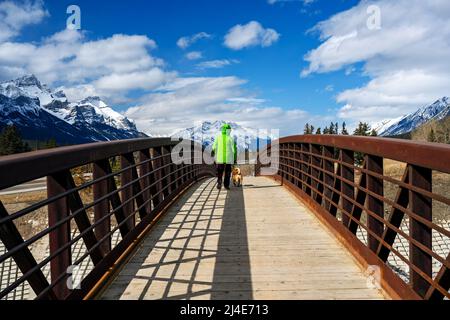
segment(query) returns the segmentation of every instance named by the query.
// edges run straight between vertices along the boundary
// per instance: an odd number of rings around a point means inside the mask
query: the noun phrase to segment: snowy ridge
[[[373,124],[372,127],[377,131],[379,136],[393,136],[408,133],[425,123],[432,120],[441,120],[450,115],[450,98],[444,97],[431,104],[423,107],[414,112],[396,119],[386,120]]]
[[[170,136],[185,139],[191,139],[200,143],[206,146],[209,146],[213,144],[215,137],[221,130],[222,125],[226,123],[231,124],[231,135],[236,139],[238,150],[244,150],[247,148],[251,150],[256,150],[256,141],[257,137],[264,141],[268,138],[265,132],[255,129],[246,127],[234,122],[228,122],[221,120],[217,120],[215,121],[205,121],[198,125],[182,130],[178,131]],[[270,139],[274,139],[278,137],[270,136]]]
[[[27,75],[17,79],[0,83],[0,128],[6,125],[14,124],[21,128],[26,139],[46,139],[53,138],[62,143],[80,143],[88,141],[100,141],[133,138],[145,136],[137,130],[135,124],[127,118],[114,110],[98,97],[88,97],[77,102],[70,102],[63,91],[53,91],[43,84],[33,75]],[[58,119],[52,121],[58,124],[61,130],[57,131],[51,123],[53,117]],[[41,131],[36,137],[36,127],[41,127]],[[42,123],[43,118],[49,121]],[[41,117],[42,119],[35,119]]]

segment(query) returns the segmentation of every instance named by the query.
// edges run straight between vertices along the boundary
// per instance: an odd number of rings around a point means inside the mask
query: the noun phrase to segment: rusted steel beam
[[[116,184],[115,180],[116,179],[112,176],[108,178],[108,197],[111,206],[114,212],[114,215],[118,224],[120,224],[119,228],[122,238],[126,236],[130,231],[129,225],[125,223],[121,224],[126,218]],[[112,174],[112,169],[109,162],[105,164],[106,166],[106,174]]]
[[[109,218],[102,219],[110,213],[110,207],[108,199],[104,199],[94,206],[94,223],[95,223],[103,219],[100,223],[96,225],[95,230],[95,234],[98,239],[101,239],[107,235],[110,231],[111,227],[111,222]],[[93,179],[94,181],[98,180],[107,175],[108,170],[109,160],[105,158],[105,160],[98,161],[93,164]],[[108,182],[106,178],[102,180],[97,182],[93,186],[93,200],[96,201],[108,193]],[[103,242],[100,246],[104,254],[107,254],[111,249],[111,238],[109,235]]]
[[[70,229],[70,221],[61,225],[49,233],[49,239],[50,255],[53,255],[60,248],[69,243],[71,238]],[[50,261],[50,271],[52,282],[59,278],[61,274],[66,274],[69,268],[72,264],[71,250],[70,246]],[[65,197],[53,202],[48,205],[48,222],[50,228],[63,219],[68,217],[70,213],[68,197]],[[65,180],[65,174],[63,171],[47,177],[47,196],[50,198],[58,195],[66,191],[65,186],[60,182]],[[61,281],[53,287],[53,290],[58,299],[63,299],[70,293],[65,281]]]
[[[365,160],[366,164],[366,168],[372,172],[383,175],[383,158],[377,156],[367,155]],[[384,203],[381,199],[376,198],[369,194],[367,201],[367,208],[372,212],[377,215],[382,219],[384,219]],[[367,175],[367,189],[372,192],[383,197],[384,193],[383,180],[375,177],[371,175]],[[384,224],[380,221],[375,218],[371,215],[367,215],[367,225],[369,230],[380,237],[383,235],[384,229]],[[368,245],[369,249],[376,253],[379,245],[379,241],[370,233],[368,233]]]
[[[308,154],[310,150],[309,144],[306,144],[302,143],[301,146],[302,153],[301,158],[303,162],[302,165],[303,179],[302,177],[304,192],[311,196],[311,187],[310,189],[311,183],[311,178],[306,174],[310,174],[310,166],[306,164],[310,162],[310,158]]]
[[[428,221],[432,221],[432,202],[430,198],[410,190],[409,193],[409,200],[410,210]],[[409,182],[413,185],[431,192],[432,186],[432,172],[430,169],[411,165],[409,168]],[[421,270],[425,274],[431,278],[432,276],[432,258],[430,254],[426,253],[416,246],[410,243],[410,262]],[[431,250],[432,250],[432,229],[413,218],[410,218],[410,236]],[[410,280],[412,287],[420,296],[425,297],[430,285],[420,274],[411,269],[410,274]]]
[[[450,289],[450,269],[448,268],[444,265],[443,264],[434,280],[438,283],[438,285],[447,291]],[[445,297],[444,296],[439,290],[431,286],[425,296],[425,299],[432,300],[441,300]],[[450,263],[450,252],[447,256],[446,261]]]
[[[120,156],[121,169],[123,169],[135,165],[133,153],[127,153]],[[121,187],[131,183],[133,179],[133,170],[130,168],[121,173],[120,176]],[[123,188],[120,192],[121,199],[122,203],[129,199],[133,198],[133,186],[132,185]],[[125,215],[125,219],[126,218],[133,214],[135,206],[134,200],[129,202],[124,204],[123,207],[123,211]],[[126,221],[127,225],[130,230],[134,228],[135,224],[135,217],[133,216]]]
[[[164,198],[167,198],[172,191],[173,186],[169,183],[173,180],[171,180],[171,165],[170,152],[167,148],[163,146],[161,149],[162,161],[162,171],[161,169],[163,183],[162,183]]]
[[[352,202],[345,198],[342,198],[342,205],[345,212],[346,213],[342,212],[342,222],[344,226],[348,226],[350,220],[348,216],[351,214],[353,206]],[[351,184],[345,182],[341,182],[341,193],[354,200],[355,193],[354,188]],[[354,151],[344,149],[339,152],[341,152],[341,160],[345,163],[353,165],[354,163]],[[354,182],[354,169],[346,166],[341,166],[341,178]]]
[[[334,189],[332,192],[332,198],[331,196],[332,201],[328,210],[331,215],[335,217],[337,216],[337,212],[338,208],[335,204],[339,203],[341,197],[341,193],[339,192],[333,191],[336,190],[341,190],[341,181],[338,176],[340,176],[341,172],[341,164],[338,164],[338,165],[334,174],[334,182],[333,187]]]
[[[395,200],[395,203],[402,207],[407,208],[409,201],[409,190],[399,185]],[[400,228],[402,222],[404,217],[404,212],[393,206],[392,205],[391,211],[389,217],[389,223],[396,227],[396,228]],[[394,242],[397,235],[397,232],[387,226],[386,226],[382,237],[384,242],[392,246]],[[382,261],[386,262],[388,258],[390,253],[390,249],[380,243],[377,250],[377,254]],[[406,168],[401,181],[408,184],[409,178],[409,167]]]
[[[87,249],[90,253],[90,256],[94,265],[98,264],[103,258],[103,254],[99,246],[93,248],[98,242],[93,230],[92,230],[90,221],[88,215],[83,206],[83,203],[80,196],[78,192],[71,192],[67,197],[68,202],[68,206],[70,210],[74,216],[74,220],[80,232],[85,234],[82,237]],[[71,173],[70,171],[66,171],[59,174],[53,176],[55,180],[60,185],[67,191],[74,189],[76,187]]]
[[[332,190],[327,186],[333,186],[334,182],[334,162],[326,159],[324,159],[322,163],[323,168],[324,172],[324,193],[325,197],[331,199],[332,197]],[[329,158],[333,158],[334,154],[334,148],[326,146],[322,148],[322,155],[325,157]],[[326,200],[325,201],[325,207],[329,212],[330,208],[330,201]]]
[[[24,241],[14,222],[10,221],[0,224],[0,239],[4,246],[9,251],[22,244]],[[22,273],[25,274],[34,268],[38,264],[29,249],[30,248],[25,247],[13,255],[13,258],[17,266]],[[27,278],[27,280],[36,295],[40,294],[49,284],[41,269],[37,269],[32,275]],[[0,200],[0,218],[8,217],[8,213]],[[56,299],[56,294],[51,290],[45,298],[52,299]]]
[[[356,202],[362,206],[364,206],[366,200],[367,194],[363,190],[359,189],[357,189],[355,198]],[[358,221],[360,220],[362,213],[362,208],[354,204],[353,205],[351,215],[353,217]],[[356,235],[358,228],[358,224],[355,220],[350,220],[348,227],[350,231],[351,232]],[[362,173],[359,182],[358,186],[365,188],[367,187],[367,175],[364,173]],[[366,162],[364,162],[363,167],[364,169],[366,166]]]
[[[323,191],[323,183],[321,182],[323,178],[322,171],[316,168],[315,167],[317,167],[321,168],[322,166],[322,159],[320,158],[321,152],[321,146],[313,144],[312,143],[310,149],[312,154],[311,159],[311,163],[314,167],[311,168],[311,174],[314,178],[319,179],[313,182],[313,186],[320,192],[314,192],[313,194],[313,198],[317,203],[321,204],[322,202],[322,197],[320,193],[324,192]],[[313,156],[316,155],[318,156]]]
[[[146,203],[144,207],[145,214],[150,214],[151,210],[151,197],[152,195],[150,186],[151,184],[151,170],[150,151],[149,149],[139,150],[139,160],[140,164],[139,169],[139,175],[141,178],[140,182],[141,190],[146,190],[142,194],[143,201]]]
[[[161,181],[162,175],[161,167],[162,165],[161,152],[161,148],[157,147],[159,148],[152,148],[150,151],[152,159],[152,170],[153,168],[152,182],[159,181],[153,186],[152,190],[153,200],[154,207],[155,207],[160,203],[163,201],[163,193],[161,192],[162,188],[162,179]]]
[[[134,139],[93,143],[36,151],[19,154],[0,157],[0,189],[11,187],[28,181],[43,177],[72,168],[130,152],[164,145],[169,146],[178,143],[177,141],[172,141],[171,138],[153,138],[141,139]],[[9,169],[14,166],[14,170]]]

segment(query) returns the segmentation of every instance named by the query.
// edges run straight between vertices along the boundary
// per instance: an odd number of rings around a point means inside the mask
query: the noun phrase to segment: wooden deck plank
[[[304,206],[286,190],[271,180],[261,177],[257,178],[246,178],[244,188],[234,188],[230,191],[216,191],[213,179],[201,181],[178,200],[144,239],[134,254],[112,282],[101,294],[100,299],[385,299],[385,295],[375,288],[368,286],[366,277],[353,258]]]

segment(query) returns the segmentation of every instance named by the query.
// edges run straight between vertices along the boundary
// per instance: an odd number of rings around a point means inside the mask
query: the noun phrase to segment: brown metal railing
[[[39,299],[78,299],[83,297],[138,237],[155,219],[171,201],[197,179],[215,174],[215,167],[203,163],[202,154],[194,153],[194,147],[202,149],[199,145],[191,143],[191,163],[173,164],[170,151],[178,143],[168,138],[153,138],[116,141],[73,146],[3,157],[0,158],[0,190],[18,185],[42,177],[47,177],[47,194],[45,198],[15,212],[8,212],[0,200],[0,239],[6,248],[6,253],[0,256],[0,264],[12,258],[22,274],[0,291],[0,299],[5,297],[26,281]],[[47,225],[27,239],[24,238],[17,222],[26,218],[33,219],[33,212],[47,208],[48,216]],[[81,264],[86,258],[93,266],[84,277],[79,287],[72,290],[67,285],[69,267]],[[49,247],[49,254],[38,262],[30,249],[32,245],[48,237]],[[93,178],[76,184],[72,170],[84,166]],[[85,248],[80,257],[73,261],[72,247],[79,241],[83,241]],[[92,201],[85,200],[80,194],[86,190],[92,195]],[[120,233],[121,241],[112,244],[112,237]],[[50,277],[44,275],[43,270],[50,267]],[[71,231],[74,226],[78,231],[74,237]]]
[[[433,234],[438,234],[449,247],[450,240],[450,230],[433,221],[433,211],[437,204],[449,214],[450,202],[449,194],[442,190],[432,190],[433,177],[435,173],[450,174],[450,145],[416,142],[394,139],[367,137],[322,135],[307,135],[282,138],[278,142],[279,150],[278,171],[274,178],[280,181],[298,195],[356,256],[364,266],[375,265],[381,269],[381,284],[389,293],[400,298],[419,299],[435,299],[450,298],[450,255],[447,249],[445,253],[434,251],[432,242]],[[388,159],[403,162],[404,172],[401,179],[395,178],[385,173],[384,164]],[[389,266],[389,260],[394,256],[409,267],[409,275],[403,280]],[[396,193],[392,200],[385,193],[386,183],[396,186]],[[395,243],[401,239],[408,244],[409,250],[406,254],[397,249]],[[439,270],[433,274],[432,262],[439,265]],[[273,144],[263,151],[270,154]],[[445,185],[438,188],[448,187],[448,179]],[[257,164],[257,173],[262,165]],[[402,225],[408,221],[407,229]]]

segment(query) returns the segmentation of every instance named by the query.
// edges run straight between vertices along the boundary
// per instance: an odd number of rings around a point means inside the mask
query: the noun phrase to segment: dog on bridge
[[[232,179],[234,186],[238,187],[242,186],[243,182],[243,178],[241,172],[241,171],[238,167],[234,167],[232,171]]]

